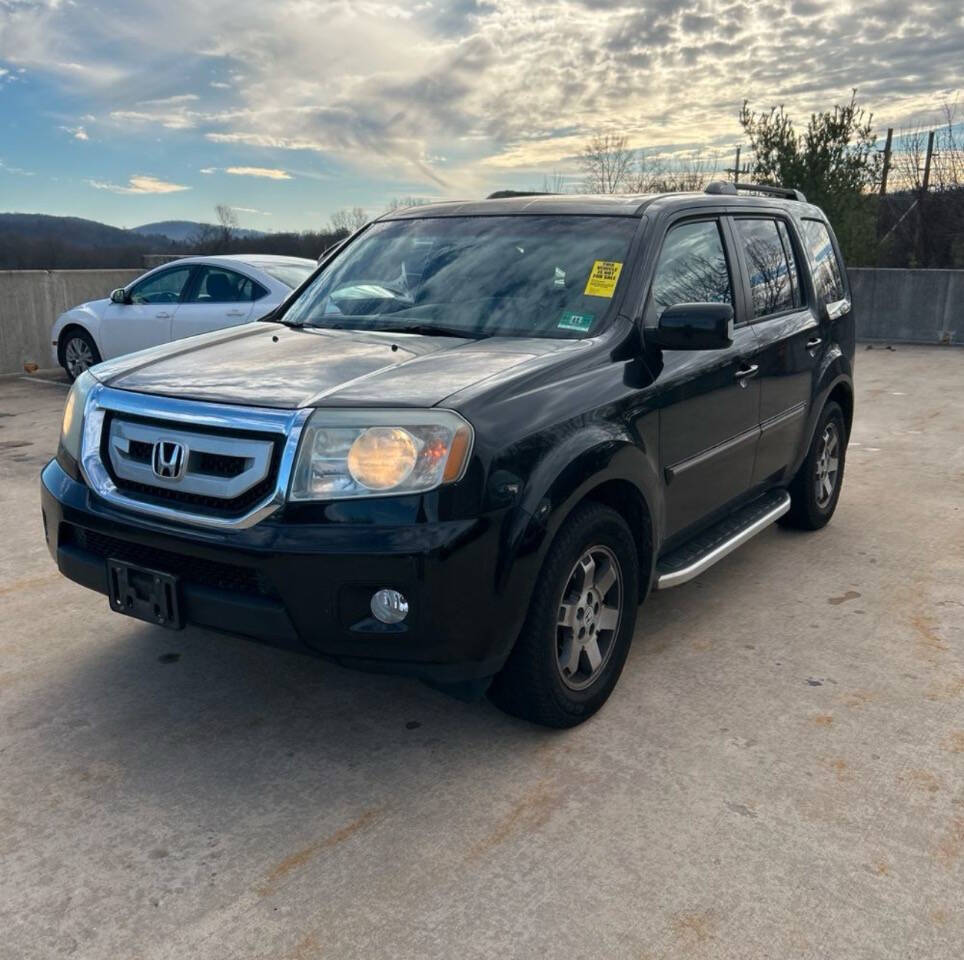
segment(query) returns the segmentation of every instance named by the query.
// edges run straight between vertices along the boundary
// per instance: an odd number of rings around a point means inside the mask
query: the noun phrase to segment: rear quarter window
[[[838,259],[826,223],[806,218],[802,223],[803,234],[813,272],[814,283],[818,303],[833,303],[845,298],[845,287],[842,267]]]

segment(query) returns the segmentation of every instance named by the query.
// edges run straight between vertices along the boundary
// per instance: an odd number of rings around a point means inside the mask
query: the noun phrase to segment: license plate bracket
[[[107,559],[107,565],[110,607],[114,611],[170,629],[182,629],[184,625],[181,615],[178,593],[178,578],[170,574],[152,570],[114,559]]]

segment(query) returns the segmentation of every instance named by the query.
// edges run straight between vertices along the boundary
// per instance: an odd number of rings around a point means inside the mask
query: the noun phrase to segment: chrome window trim
[[[101,384],[91,389],[85,405],[79,468],[92,492],[112,506],[138,514],[175,523],[223,530],[250,528],[278,510],[285,502],[303,426],[313,411],[309,409],[283,410],[207,403],[115,390]],[[201,426],[230,431],[250,431],[275,434],[285,438],[275,487],[265,499],[241,516],[228,518],[190,512],[182,509],[149,503],[127,496],[117,488],[100,458],[103,425],[107,411],[173,422],[186,427]]]

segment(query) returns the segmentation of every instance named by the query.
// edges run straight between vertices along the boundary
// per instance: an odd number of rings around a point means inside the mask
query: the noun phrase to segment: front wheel
[[[819,420],[806,458],[790,484],[791,508],[781,519],[782,525],[809,530],[816,530],[827,524],[835,510],[842,486],[847,440],[846,426],[841,406],[832,401],[826,404]]]
[[[535,587],[528,616],[513,651],[489,692],[494,702],[506,712],[543,725],[565,729],[582,722],[602,707],[615,686],[628,654],[635,624],[639,593],[639,562],[633,537],[621,515],[601,504],[589,503],[578,508],[562,528],[549,550]]]
[[[61,364],[72,382],[90,367],[102,361],[100,355],[93,340],[87,332],[77,328],[68,331],[63,339],[60,351]]]

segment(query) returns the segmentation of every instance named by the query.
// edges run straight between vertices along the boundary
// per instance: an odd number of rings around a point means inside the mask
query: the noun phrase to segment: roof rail
[[[711,181],[705,189],[705,193],[720,195],[737,195],[739,190],[745,190],[799,201],[806,202],[806,197],[801,191],[794,188],[770,185],[764,185],[742,182],[733,183],[726,181]]]
[[[505,190],[499,190],[488,195],[485,199],[503,199],[520,197],[539,196],[547,196],[554,195],[546,191],[527,191]]]

